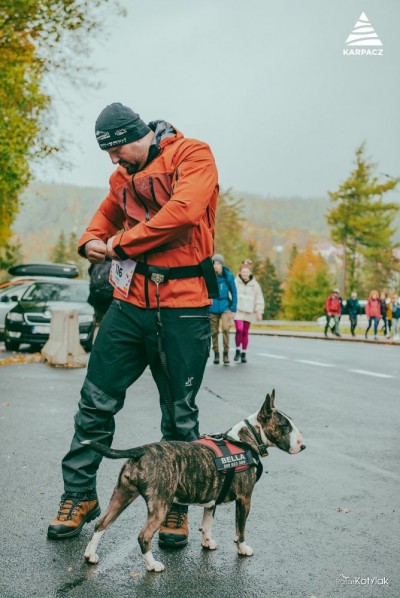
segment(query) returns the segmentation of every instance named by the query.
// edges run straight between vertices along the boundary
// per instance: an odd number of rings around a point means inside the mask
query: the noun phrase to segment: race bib
[[[128,297],[129,290],[133,274],[135,270],[136,264],[135,260],[126,259],[128,260],[120,261],[112,260],[112,263],[110,273],[109,280],[113,287],[119,292],[126,298]]]

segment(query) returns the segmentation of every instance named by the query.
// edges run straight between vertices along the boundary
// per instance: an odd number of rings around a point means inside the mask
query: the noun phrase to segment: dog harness
[[[222,471],[225,475],[222,487],[215,504],[217,505],[223,502],[231,486],[235,474],[245,470],[253,466],[257,468],[257,482],[261,476],[263,468],[257,453],[247,444],[230,439],[224,435],[204,435],[194,442],[210,448],[214,453],[215,463],[218,471]]]

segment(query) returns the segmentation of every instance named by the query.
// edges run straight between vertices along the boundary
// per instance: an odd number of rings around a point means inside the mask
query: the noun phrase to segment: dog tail
[[[112,449],[105,445],[94,441],[86,440],[81,442],[82,445],[90,445],[90,448],[103,455],[109,458],[114,459],[125,458],[138,459],[145,453],[141,447],[123,450],[118,450]]]

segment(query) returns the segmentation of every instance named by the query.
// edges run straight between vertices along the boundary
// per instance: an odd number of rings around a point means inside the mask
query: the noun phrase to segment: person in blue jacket
[[[229,331],[232,324],[237,305],[237,293],[234,276],[230,270],[224,264],[224,257],[220,254],[215,254],[213,257],[214,268],[217,278],[219,290],[219,297],[212,300],[212,304],[209,309],[210,310],[211,328],[212,343],[214,354],[214,364],[219,364],[220,360],[219,347],[218,341],[219,325],[221,320],[223,340],[223,361],[224,365],[229,365]]]

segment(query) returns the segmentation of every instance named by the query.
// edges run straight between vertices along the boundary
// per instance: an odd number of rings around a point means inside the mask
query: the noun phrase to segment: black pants
[[[350,314],[349,316],[351,331],[352,336],[356,335],[355,334],[355,330],[357,326],[358,317],[357,314]]]
[[[94,496],[96,484],[96,473],[102,458],[87,446],[81,444],[82,440],[93,440],[111,446],[115,427],[114,416],[123,406],[127,389],[139,378],[149,365],[160,395],[162,440],[180,440],[191,441],[199,438],[198,409],[194,401],[201,384],[210,348],[210,321],[207,307],[201,308],[161,309],[161,319],[163,327],[163,339],[170,376],[170,389],[174,422],[165,401],[167,384],[164,370],[161,365],[158,349],[155,310],[142,309],[123,301],[114,300],[101,325],[89,361],[87,374],[82,388],[78,411],[75,416],[75,433],[69,451],[62,461],[65,495],[75,495],[81,498]],[[139,419],[135,424],[141,426]]]

